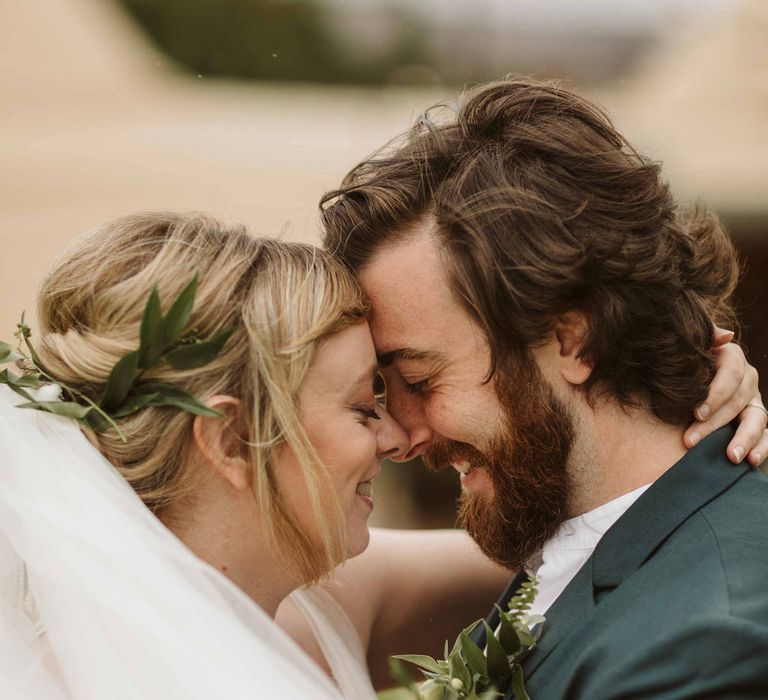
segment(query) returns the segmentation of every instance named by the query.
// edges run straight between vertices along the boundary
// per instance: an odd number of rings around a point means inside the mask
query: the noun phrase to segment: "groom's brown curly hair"
[[[339,187],[321,200],[326,247],[354,270],[362,269],[381,246],[407,236],[414,222],[433,216],[440,241],[447,253],[447,275],[456,299],[484,329],[491,345],[494,370],[546,339],[559,315],[576,309],[589,318],[589,332],[580,354],[594,366],[586,389],[611,395],[623,404],[645,406],[666,423],[689,424],[693,408],[705,399],[714,370],[712,322],[735,327],[731,297],[739,273],[734,247],[713,213],[700,208],[682,217],[657,164],[639,154],[613,126],[607,115],[597,105],[552,83],[510,79],[483,85],[465,92],[456,105],[440,104],[423,114],[409,132],[354,168]]]

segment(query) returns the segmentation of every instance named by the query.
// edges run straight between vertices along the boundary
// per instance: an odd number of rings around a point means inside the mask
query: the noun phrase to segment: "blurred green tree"
[[[394,6],[388,9],[392,37],[384,51],[366,53],[341,40],[334,26],[335,14],[319,0],[120,0],[161,49],[183,66],[198,74],[282,81],[330,82],[376,84],[387,82],[404,66],[431,66],[425,30],[413,17]]]

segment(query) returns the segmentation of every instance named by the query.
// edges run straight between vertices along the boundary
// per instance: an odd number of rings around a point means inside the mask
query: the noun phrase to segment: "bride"
[[[251,238],[244,229],[227,227],[204,215],[142,214],[116,221],[79,242],[53,267],[38,296],[38,327],[30,338],[26,380],[4,372],[1,376],[28,400],[0,386],[0,689],[3,697],[44,698],[253,697],[374,698],[365,657],[398,642],[404,652],[439,643],[486,609],[509,576],[484,559],[461,533],[376,533],[369,553],[329,575],[343,560],[361,554],[370,543],[367,521],[373,507],[372,485],[383,459],[403,457],[408,438],[378,400],[375,355],[366,320],[367,305],[355,281],[328,256],[311,246]],[[121,401],[111,403],[118,374],[125,379]],[[304,651],[272,621],[282,601],[278,619]],[[44,411],[15,408],[22,402]],[[34,370],[44,372],[38,388]]]

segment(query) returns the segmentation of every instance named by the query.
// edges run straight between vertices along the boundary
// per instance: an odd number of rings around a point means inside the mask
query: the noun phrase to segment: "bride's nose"
[[[409,442],[407,434],[397,421],[393,418],[383,406],[378,406],[377,411],[380,417],[379,429],[377,435],[377,458],[382,459],[388,458],[393,459],[403,458],[408,448]]]

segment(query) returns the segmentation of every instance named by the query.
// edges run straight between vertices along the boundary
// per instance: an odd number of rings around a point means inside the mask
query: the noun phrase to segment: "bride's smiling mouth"
[[[373,480],[369,479],[358,483],[355,492],[369,508],[373,509],[374,505],[373,496]]]

